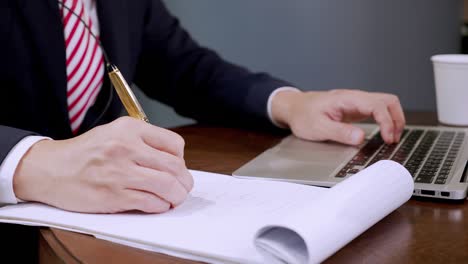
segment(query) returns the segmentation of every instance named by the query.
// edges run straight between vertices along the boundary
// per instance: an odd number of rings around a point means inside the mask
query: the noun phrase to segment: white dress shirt
[[[15,195],[13,187],[13,177],[17,167],[22,158],[33,145],[39,141],[44,140],[51,140],[51,138],[39,136],[27,136],[14,146],[0,165],[0,204],[14,204],[21,202]],[[83,0],[85,9],[93,22],[92,32],[98,33],[99,31],[98,17],[95,0]],[[267,112],[272,123],[279,127],[282,127],[272,119],[272,111],[271,109],[272,99],[279,91],[289,90],[300,91],[296,88],[290,87],[282,87],[275,90],[269,97],[267,105]]]

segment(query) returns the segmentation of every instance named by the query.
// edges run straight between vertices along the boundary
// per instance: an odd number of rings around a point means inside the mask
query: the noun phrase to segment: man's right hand
[[[109,124],[95,128],[80,136],[71,139],[58,141],[44,140],[34,144],[22,159],[16,170],[13,180],[15,194],[20,199],[27,201],[36,201],[71,211],[95,213],[112,213],[133,210],[138,210],[150,213],[157,213],[164,212],[182,203],[186,198],[193,186],[193,179],[186,167],[183,156],[184,150],[184,141],[180,136],[170,131],[147,124],[139,120],[127,117],[123,117]]]

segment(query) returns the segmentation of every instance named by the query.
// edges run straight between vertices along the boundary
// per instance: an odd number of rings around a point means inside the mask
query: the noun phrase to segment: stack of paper
[[[166,213],[160,214],[127,213],[121,214],[85,214],[69,212],[44,205],[27,203],[0,208],[0,221],[19,224],[54,227],[93,235],[99,238],[140,248],[186,258],[214,263],[316,263],[324,260],[404,203],[411,197],[413,189],[413,180],[409,173],[400,165],[391,161],[381,161],[330,189],[273,181],[237,179],[230,176],[196,171],[192,171],[195,181],[195,186],[188,199],[184,204]]]

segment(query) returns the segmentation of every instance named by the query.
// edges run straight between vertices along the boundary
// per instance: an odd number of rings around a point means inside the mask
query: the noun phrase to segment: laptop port
[[[441,192],[441,196],[445,197],[449,197],[450,195],[450,193],[448,192]]]
[[[435,191],[425,190],[421,190],[421,194],[424,195],[428,195],[435,196]]]

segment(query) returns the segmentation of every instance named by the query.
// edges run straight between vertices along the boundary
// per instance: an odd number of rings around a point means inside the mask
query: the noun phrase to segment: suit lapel
[[[57,127],[68,127],[68,133],[71,134],[69,122],[66,90],[67,85],[65,57],[66,57],[64,36],[61,18],[59,12],[57,0],[26,0],[24,1],[18,1],[19,9],[23,13],[26,24],[30,31],[32,41],[42,64],[37,68],[44,73],[47,79],[47,83],[41,84],[50,87],[39,87],[45,89],[51,89],[51,93],[54,98],[51,98],[51,102],[55,102],[57,106],[57,112],[53,114],[61,115],[59,119],[63,124]],[[54,106],[49,107],[54,109]]]
[[[129,72],[128,68],[130,57],[129,46],[129,42],[127,1],[117,0],[96,0],[99,20],[100,24],[100,35],[102,44],[109,57],[110,61],[118,66],[125,77]]]
[[[40,65],[38,65],[38,71],[42,71],[46,77],[47,83],[41,84],[48,87],[39,87],[45,89],[50,89],[53,96],[50,101],[54,105],[48,106],[55,110],[53,115],[59,115],[59,121],[64,123],[54,126],[66,129],[65,133],[72,136],[68,114],[67,93],[67,84],[65,43],[62,23],[57,0],[17,0],[18,7],[24,17],[26,27],[28,27],[33,45],[37,50],[40,61]],[[124,76],[128,76],[130,72],[129,65],[130,60],[129,45],[128,17],[127,10],[127,1],[119,0],[96,0],[100,27],[100,39],[112,63],[116,64]]]

